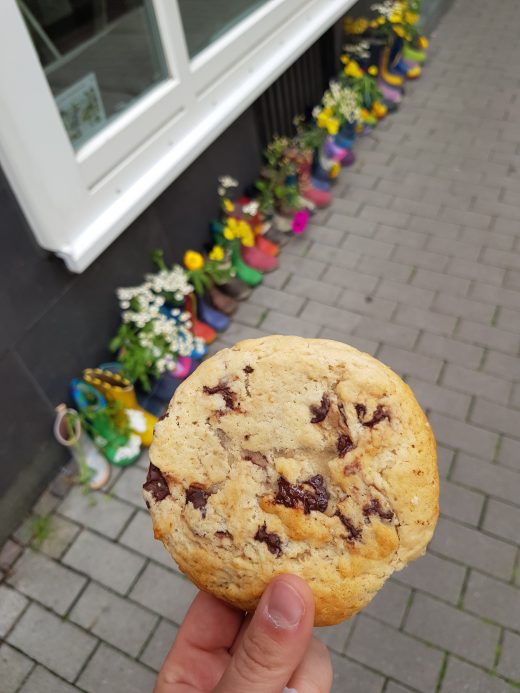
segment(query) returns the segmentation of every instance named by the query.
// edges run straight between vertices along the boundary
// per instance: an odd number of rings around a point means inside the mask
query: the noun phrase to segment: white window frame
[[[269,0],[190,61],[177,0],[152,0],[170,77],[153,88],[76,151],[71,146],[37,55],[15,0],[2,0],[0,11],[0,161],[38,242],[42,247],[59,255],[72,272],[82,272],[191,163],[300,55],[354,4],[357,0]]]

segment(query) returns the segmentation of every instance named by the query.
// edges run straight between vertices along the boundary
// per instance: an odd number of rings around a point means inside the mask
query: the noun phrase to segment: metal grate
[[[285,135],[290,136],[294,134],[293,118],[300,113],[308,116],[313,107],[318,103],[332,76],[337,72],[338,40],[338,25],[331,28],[283,73],[261,96],[254,105],[260,140],[263,147],[276,135]]]

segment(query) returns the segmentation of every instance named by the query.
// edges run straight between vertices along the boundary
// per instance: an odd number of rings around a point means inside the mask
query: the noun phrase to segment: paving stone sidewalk
[[[460,692],[503,693],[520,688],[520,583],[518,539],[520,535],[520,106],[520,4],[515,0],[457,0],[432,41],[432,57],[420,82],[409,86],[402,110],[357,144],[358,163],[340,176],[332,208],[315,216],[311,230],[283,251],[280,270],[268,275],[216,346],[274,332],[340,339],[377,356],[404,376],[427,411],[438,440],[442,482],[441,519],[427,555],[391,579],[369,607],[352,621],[319,632],[333,654],[336,692],[350,693]],[[61,475],[35,506],[33,516],[51,515],[51,533],[37,548],[30,548],[28,520],[2,550],[0,594],[0,687],[3,693],[65,693],[79,690],[94,693],[147,693],[153,690],[155,675],[196,590],[174,568],[162,546],[154,542],[140,492],[146,465],[146,459],[114,476],[109,495],[92,504]]]

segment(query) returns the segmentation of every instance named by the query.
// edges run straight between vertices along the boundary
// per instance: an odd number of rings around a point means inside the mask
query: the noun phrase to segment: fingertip
[[[306,611],[311,611],[314,615],[315,601],[313,593],[308,583],[302,578],[294,574],[280,574],[272,580],[270,584],[271,585],[276,582],[281,581],[284,583],[289,585],[292,589],[296,591],[305,604]]]

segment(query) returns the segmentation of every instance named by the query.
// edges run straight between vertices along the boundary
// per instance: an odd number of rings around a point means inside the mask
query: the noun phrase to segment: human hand
[[[157,678],[155,693],[281,693],[285,686],[300,693],[329,693],[332,681],[332,670],[328,651],[321,641],[312,637],[314,614],[314,600],[311,590],[303,580],[293,575],[282,575],[275,578],[267,587],[254,614],[247,616],[207,593],[199,592],[188,611],[174,643]]]

